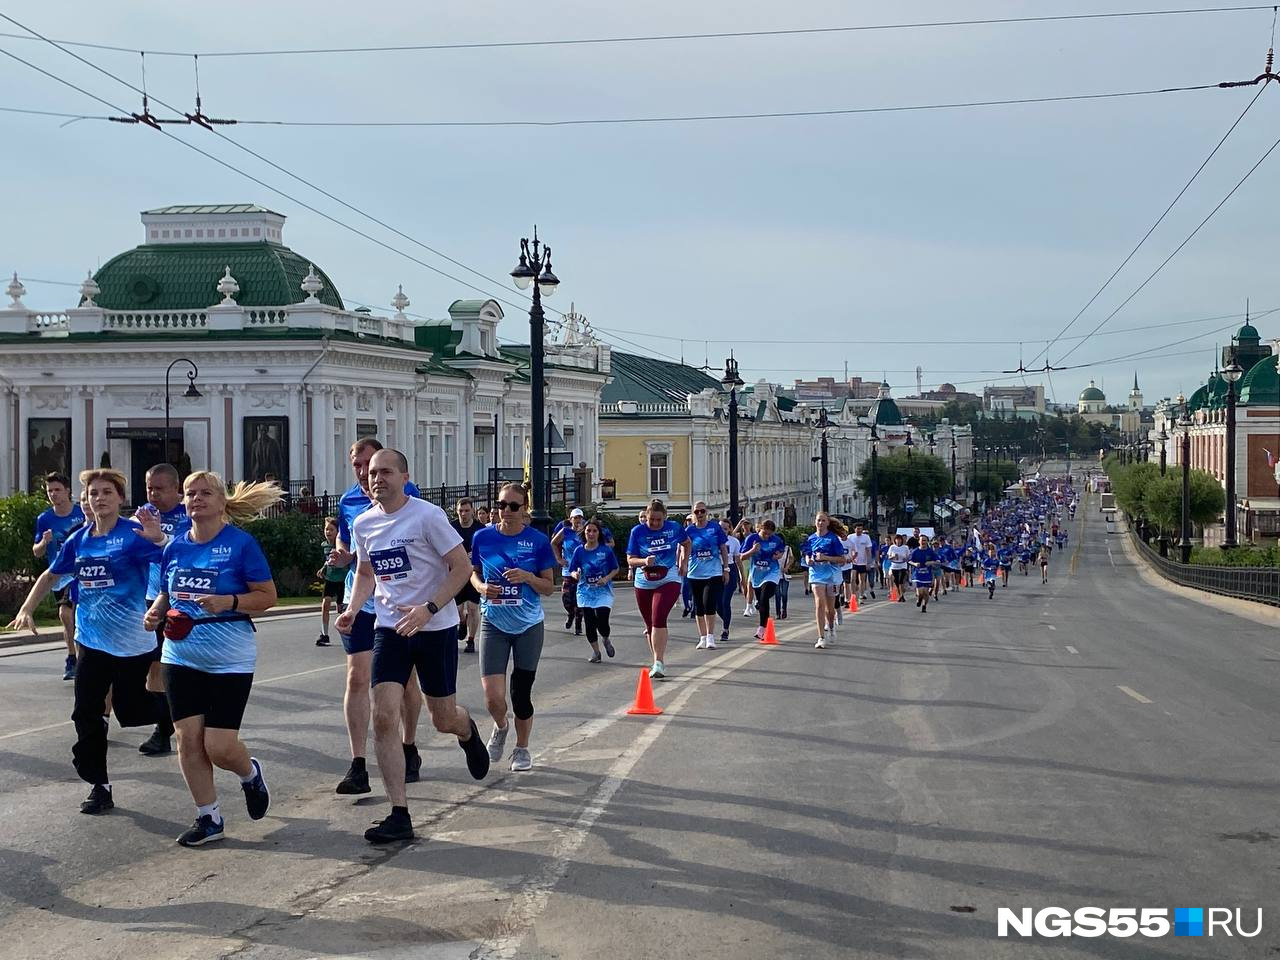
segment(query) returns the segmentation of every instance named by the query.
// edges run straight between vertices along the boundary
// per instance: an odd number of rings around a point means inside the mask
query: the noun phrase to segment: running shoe
[[[489,755],[485,745],[481,742],[475,722],[470,720],[470,737],[464,741],[460,741],[459,745],[465,754],[469,772],[475,780],[482,780],[487,775],[490,765]]]
[[[171,751],[171,739],[169,735],[164,734],[157,728],[147,740],[139,746],[138,752],[148,756],[168,755]]]
[[[836,621],[839,625],[843,623],[843,611],[842,607],[838,606],[836,608]]]
[[[408,814],[393,810],[389,816],[380,821],[376,821],[372,827],[365,831],[365,839],[372,844],[383,844],[395,842],[414,840],[414,835],[411,820]]]
[[[65,659],[63,679],[65,681],[75,679],[77,658],[72,655],[68,655]]]
[[[531,769],[532,763],[530,751],[526,747],[517,747],[513,748],[511,764],[511,770],[516,771],[527,771]]]
[[[764,627],[757,627],[755,634],[755,639],[760,640],[764,638]]]
[[[583,636],[583,626],[582,619],[579,617],[575,619],[574,628],[574,632],[575,636]]]
[[[608,638],[604,638],[602,642],[608,657],[613,658],[615,655],[615,649],[611,642]]]
[[[588,661],[591,664],[598,664],[602,662],[602,657],[599,651],[594,651]]]
[[[475,653],[476,649],[474,640],[470,638],[466,640],[464,648],[462,652],[465,653]]]
[[[195,847],[204,845],[224,838],[224,823],[221,821],[214,823],[212,816],[206,814],[197,817],[189,829],[176,838],[177,843],[186,847]]]
[[[694,649],[701,650],[706,648],[707,639],[705,636],[701,636]]]
[[[728,642],[729,638],[729,631],[726,629],[721,632],[720,639],[720,643]]]
[[[569,614],[566,620],[565,625],[566,630],[573,628],[574,619],[573,615]]]
[[[705,643],[705,649],[713,650],[717,648],[716,642],[713,636],[707,636]]]
[[[789,617],[787,611],[783,610],[778,615],[777,620],[785,620]]]
[[[321,633],[315,642],[315,646],[320,647],[325,647],[330,646],[331,642],[329,637],[326,633]]]
[[[651,667],[649,673],[651,679],[661,680],[665,680],[666,676],[662,660],[656,660]]]
[[[420,771],[422,763],[422,759],[415,745],[404,745],[405,769],[405,784],[418,782],[420,778]]]
[[[504,752],[506,739],[510,730],[510,723],[505,727],[499,727],[495,726],[488,741],[487,748],[489,758],[491,762],[495,763],[501,760]]]
[[[251,820],[261,820],[266,814],[270,805],[270,795],[262,771],[260,762],[251,756],[250,760],[255,772],[253,778],[247,782],[242,782],[242,789],[245,796],[246,808]]]
[[[743,617],[749,617],[756,613],[756,608],[754,603],[748,603],[744,609],[743,613]]]
[[[874,600],[877,597],[873,589],[871,592],[870,590],[870,598]]]
[[[682,619],[690,617],[691,613],[691,607],[685,606],[682,611]]]
[[[820,636],[816,641],[814,645],[815,649],[825,649],[827,645],[825,637]]]
[[[111,789],[102,784],[98,784],[93,786],[88,796],[80,805],[80,813],[94,815],[102,814],[114,808],[114,803]]]
[[[367,768],[362,766],[358,770],[354,762],[336,788],[336,793],[346,795],[366,794],[371,792],[369,777]]]

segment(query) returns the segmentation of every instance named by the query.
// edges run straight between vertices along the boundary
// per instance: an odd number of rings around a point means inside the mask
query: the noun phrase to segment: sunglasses
[[[705,509],[696,509],[692,512],[696,515],[705,515],[708,511]]]
[[[525,505],[523,502],[498,500],[495,505],[498,510],[520,511]]]

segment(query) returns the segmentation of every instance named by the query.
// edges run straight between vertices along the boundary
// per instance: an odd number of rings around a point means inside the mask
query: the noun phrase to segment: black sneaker
[[[63,681],[75,680],[77,659],[72,655],[68,655],[65,659]]]
[[[467,639],[462,653],[475,653],[476,649],[474,640],[470,639]]]
[[[374,844],[383,844],[401,841],[409,841],[415,838],[410,817],[406,814],[393,812],[386,818],[377,822],[365,832],[364,836],[367,841]]]
[[[565,629],[567,630],[572,628],[574,623],[574,618],[572,614],[567,617],[565,624]]]
[[[471,737],[467,740],[460,742],[459,746],[465,754],[469,771],[473,778],[477,780],[483,780],[489,771],[490,763],[489,753],[486,746],[479,736],[475,722],[471,719],[470,724]]]
[[[363,767],[359,769],[353,764],[336,788],[336,793],[346,795],[365,794],[371,792],[371,790],[367,768]]]
[[[93,786],[88,796],[80,805],[80,812],[84,814],[93,815],[101,814],[113,809],[114,805],[112,791],[104,785],[98,784]]]
[[[326,634],[322,633],[318,637],[314,644],[318,647],[326,647],[331,645],[330,637]]]
[[[255,770],[255,776],[251,781],[241,784],[245,796],[246,808],[251,820],[261,820],[266,814],[270,805],[270,795],[262,773],[260,762],[255,757],[249,759]]]
[[[186,847],[195,847],[204,845],[224,838],[224,822],[215,823],[210,815],[202,815],[197,817],[192,826],[176,839],[177,843]]]
[[[404,745],[405,767],[405,784],[419,782],[420,776],[420,770],[422,763],[422,759],[415,745]]]
[[[148,756],[159,756],[171,753],[171,737],[162,733],[157,729],[151,736],[138,747],[138,752]]]
[[[583,636],[583,627],[582,620],[579,618],[575,619],[574,628],[574,632],[575,636]]]

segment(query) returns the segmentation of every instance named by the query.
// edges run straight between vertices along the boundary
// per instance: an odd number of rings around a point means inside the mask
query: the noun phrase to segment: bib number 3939
[[[370,559],[376,578],[382,582],[395,581],[407,579],[412,567],[404,547],[398,547],[370,552]]]
[[[214,593],[217,582],[218,571],[213,569],[191,568],[180,568],[174,572],[172,583],[172,596],[179,600],[193,600],[200,596],[204,596]]]

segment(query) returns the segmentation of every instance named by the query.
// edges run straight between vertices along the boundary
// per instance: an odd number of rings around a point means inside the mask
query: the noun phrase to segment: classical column
[[[30,397],[30,386],[18,386],[17,391],[17,409],[15,439],[15,446],[17,450],[17,472],[15,478],[15,490],[28,492],[29,465],[28,421]]]

